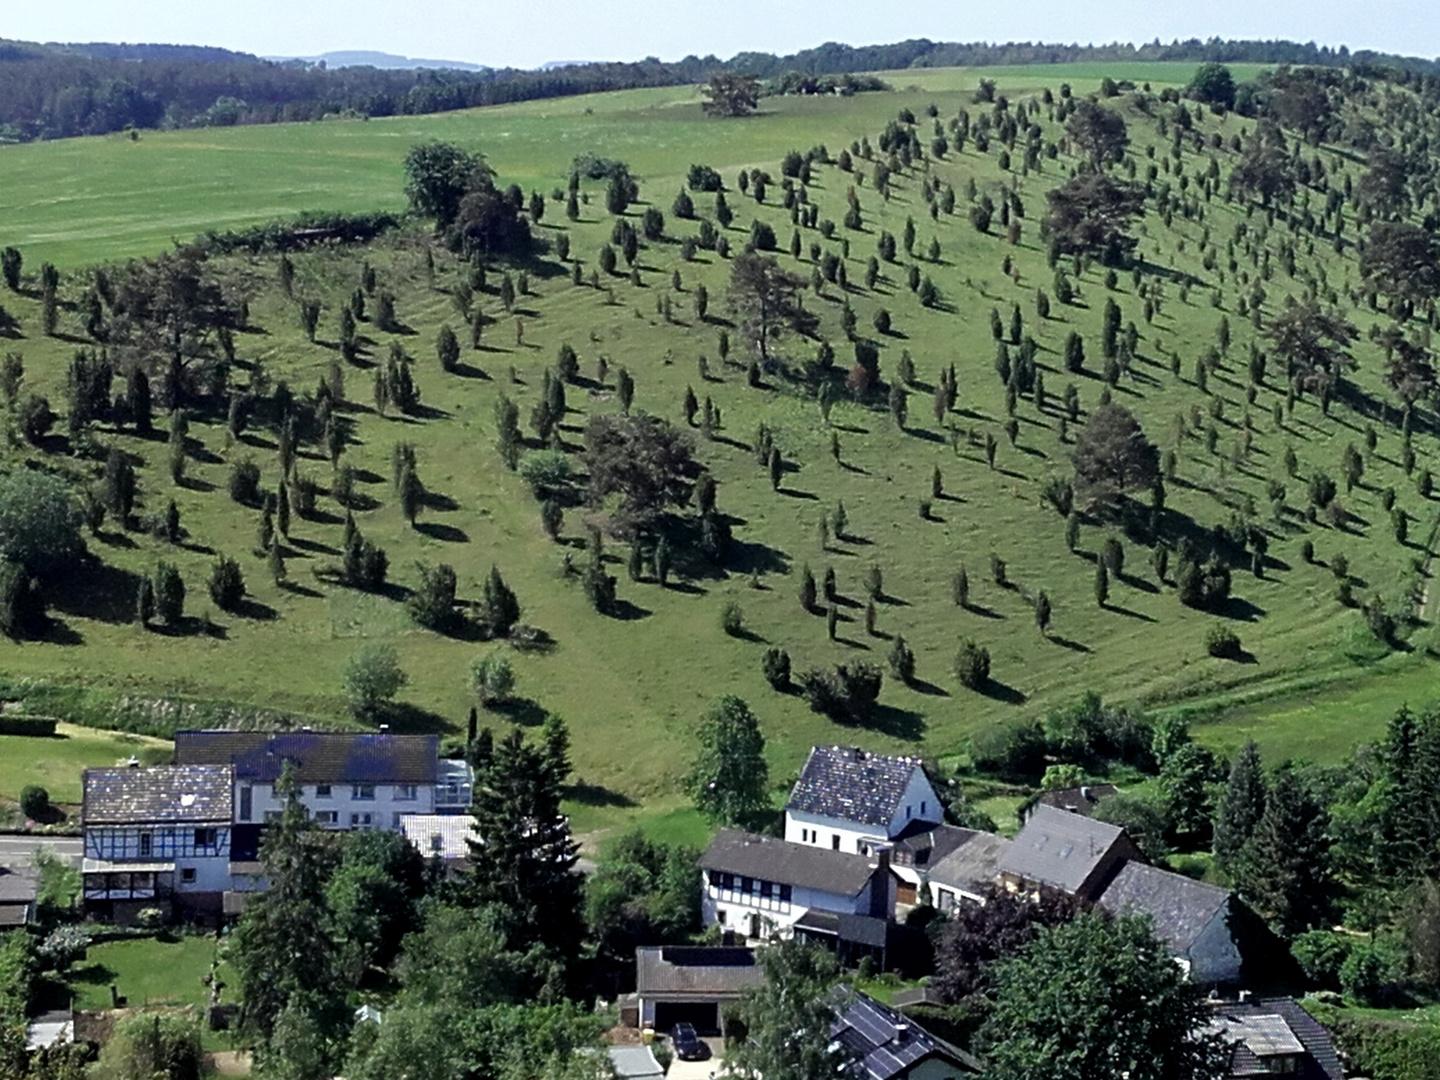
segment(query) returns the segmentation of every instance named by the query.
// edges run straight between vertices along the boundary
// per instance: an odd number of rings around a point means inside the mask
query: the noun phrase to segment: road
[[[75,836],[36,836],[0,835],[0,865],[29,862],[36,850],[43,847],[48,847],[58,855],[70,859],[78,864],[83,852],[83,839]]]

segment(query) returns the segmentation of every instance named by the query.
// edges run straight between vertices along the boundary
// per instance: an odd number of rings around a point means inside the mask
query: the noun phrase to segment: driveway
[[[702,1040],[711,1048],[711,1056],[703,1061],[683,1061],[677,1058],[673,1060],[666,1075],[666,1080],[709,1080],[719,1074],[723,1066],[724,1040],[720,1038],[706,1038]]]

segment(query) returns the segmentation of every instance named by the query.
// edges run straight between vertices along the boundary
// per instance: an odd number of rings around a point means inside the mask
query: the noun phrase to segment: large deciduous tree
[[[1151,488],[1159,474],[1159,451],[1146,436],[1139,422],[1128,409],[1113,403],[1096,408],[1077,437],[1071,459],[1075,469],[1075,489],[1085,497],[1100,502],[1112,502],[1130,491]]]
[[[733,259],[728,294],[729,304],[739,320],[745,337],[762,363],[769,359],[771,345],[787,331],[808,333],[815,324],[815,318],[801,306],[799,298],[803,284],[799,278],[780,268],[777,259],[746,251]]]
[[[618,503],[611,512],[612,532],[628,537],[650,530],[669,507],[683,505],[700,470],[694,459],[690,435],[651,415],[639,413],[632,415],[598,415],[591,418],[585,430],[585,461],[589,476],[586,494],[592,505],[600,506],[613,496],[618,496]]]
[[[1066,131],[1074,145],[1085,155],[1093,169],[1101,170],[1122,160],[1129,141],[1126,124],[1122,116],[1117,112],[1087,99],[1078,102],[1066,122]]]
[[[1246,142],[1240,160],[1231,172],[1231,183],[1238,191],[1258,197],[1263,205],[1288,200],[1294,193],[1297,181],[1293,162],[1288,151],[1284,134],[1273,121],[1261,120]]]
[[[1102,172],[1082,172],[1046,194],[1050,209],[1046,224],[1053,243],[1060,253],[1096,255],[1108,265],[1123,263],[1138,241],[1127,234],[1131,220],[1143,210],[1144,192],[1135,184],[1114,178]]]
[[[743,993],[736,1012],[746,1028],[746,1038],[731,1040],[726,1049],[726,1065],[732,1073],[774,1080],[812,1080],[849,1075],[856,1065],[852,1052],[831,1034],[846,1001],[838,986],[840,971],[834,955],[820,946],[807,943],[797,936],[763,948],[758,955],[765,977],[760,985]]]
[[[741,117],[753,113],[758,106],[759,84],[756,78],[738,73],[718,72],[711,76],[710,81],[701,88],[707,100],[701,106],[708,115],[723,117]]]
[[[1431,231],[1407,222],[1379,221],[1371,228],[1361,255],[1361,271],[1368,285],[1386,296],[1410,303],[1431,299],[1440,294],[1440,244]]]
[[[697,733],[698,749],[685,783],[698,809],[708,818],[729,825],[754,825],[761,814],[769,808],[768,769],[764,756],[765,741],[758,720],[745,701],[730,694],[704,717]]]
[[[1323,308],[1317,300],[1308,299],[1301,302],[1288,302],[1265,325],[1262,334],[1271,341],[1275,357],[1282,362],[1289,377],[1298,376],[1307,387],[1317,391],[1334,385],[1353,361],[1348,348],[1357,338],[1357,328],[1336,310]]]
[[[1188,981],[1143,917],[1127,916],[1112,921],[1097,912],[1080,914],[1074,921],[1043,930],[1019,954],[1001,961],[996,967],[993,1007],[980,1036],[989,1078],[1004,1080],[1216,1080],[1228,1074],[1230,1049],[1219,1035],[1207,1032],[1209,1017],[1202,988]]]

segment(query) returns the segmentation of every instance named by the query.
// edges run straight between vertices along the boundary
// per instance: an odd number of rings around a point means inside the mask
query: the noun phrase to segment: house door
[[[750,913],[747,918],[748,923],[747,932],[747,936],[752,939],[759,939],[761,936],[761,921],[760,916],[756,913]]]

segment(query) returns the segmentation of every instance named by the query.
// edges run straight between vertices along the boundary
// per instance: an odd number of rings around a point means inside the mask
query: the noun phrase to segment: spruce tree
[[[1219,797],[1214,828],[1213,847],[1216,863],[1222,870],[1233,874],[1239,859],[1263,815],[1266,801],[1266,785],[1259,748],[1252,739],[1246,742],[1232,765],[1225,787]]]
[[[1288,937],[1329,924],[1334,893],[1328,835],[1329,816],[1305,788],[1299,776],[1289,767],[1278,772],[1266,797],[1265,810],[1243,854],[1236,878],[1241,893],[1278,933]]]
[[[536,946],[561,963],[577,958],[584,925],[581,909],[582,879],[574,870],[578,848],[571,836],[567,817],[561,812],[562,785],[568,773],[567,755],[558,737],[564,726],[548,722],[541,746],[529,745],[518,727],[494,744],[488,760],[477,766],[471,811],[475,837],[469,841],[471,869],[464,888],[474,906],[493,905],[502,915],[511,948],[522,950]]]

